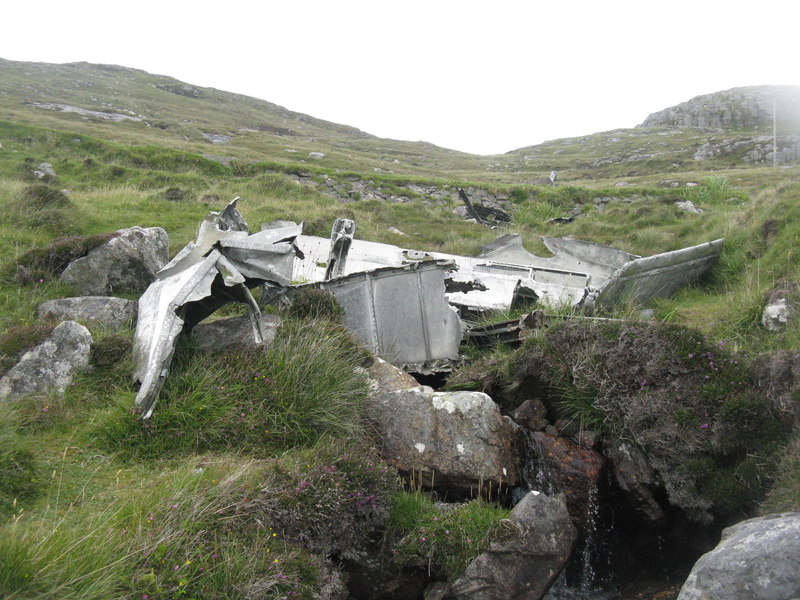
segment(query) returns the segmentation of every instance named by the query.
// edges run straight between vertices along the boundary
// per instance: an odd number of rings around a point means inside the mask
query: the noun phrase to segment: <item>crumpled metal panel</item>
[[[145,419],[151,415],[169,370],[178,336],[185,329],[189,330],[224,304],[233,301],[247,304],[256,344],[263,339],[259,309],[248,288],[267,282],[283,286],[290,284],[296,249],[290,241],[301,231],[301,227],[294,224],[266,229],[253,235],[248,234],[246,222],[236,209],[237,197],[220,213],[212,212],[201,223],[196,240],[182,249],[175,258],[158,273],[155,280],[141,297],[134,344],[135,378],[141,384],[134,404]]]
[[[724,240],[720,239],[682,249],[633,260],[617,270],[600,290],[595,302],[596,305],[607,305],[629,299],[644,303],[652,298],[669,296],[682,287],[697,279],[715,263],[719,256]]]
[[[383,268],[367,272],[362,272],[319,283],[317,287],[331,292],[344,309],[346,327],[375,354],[398,367],[415,372],[430,372],[434,370],[443,370],[457,362],[462,333],[460,320],[456,312],[445,299],[445,275],[453,265],[448,261],[427,261],[400,267]]]

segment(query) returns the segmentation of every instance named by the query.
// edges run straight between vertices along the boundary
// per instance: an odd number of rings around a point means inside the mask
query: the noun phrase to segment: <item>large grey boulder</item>
[[[192,329],[192,338],[200,348],[211,350],[226,348],[233,346],[252,348],[256,347],[252,324],[249,315],[240,316],[200,323]],[[261,325],[263,336],[263,344],[267,346],[271,344],[275,337],[277,329],[281,321],[277,315],[266,314],[261,316]]]
[[[474,559],[465,570],[464,574],[451,585],[450,594],[459,600],[538,600],[544,595],[563,568],[570,555],[578,534],[571,522],[564,495],[548,496],[531,490],[512,510],[508,524],[509,532],[500,540],[492,543],[487,551]]]
[[[115,329],[131,325],[135,320],[138,306],[137,302],[123,298],[102,296],[87,296],[52,300],[41,303],[36,311],[39,318],[46,318],[50,317],[60,320],[74,320],[96,324]]]
[[[741,522],[724,530],[721,541],[715,549],[702,556],[694,566],[679,595],[677,600],[797,600],[800,596],[800,512],[770,515]]]
[[[32,394],[55,392],[62,395],[72,381],[74,374],[88,368],[92,336],[85,327],[73,321],[64,321],[56,327],[49,338],[23,355],[19,362],[0,379],[0,400],[9,400]]]
[[[514,427],[509,420],[501,416],[499,408],[488,395],[478,392],[432,392],[420,388],[375,394],[368,403],[367,409],[381,439],[383,456],[404,472],[415,472],[427,484],[465,490],[476,488],[479,484],[513,486],[519,481]]]
[[[61,279],[69,284],[81,294],[89,296],[100,296],[122,291],[133,292],[143,292],[155,278],[155,274],[167,263],[169,243],[168,237],[164,229],[159,227],[143,228],[138,226],[118,231],[116,236],[105,243],[90,250],[86,256],[72,261],[61,275]]]

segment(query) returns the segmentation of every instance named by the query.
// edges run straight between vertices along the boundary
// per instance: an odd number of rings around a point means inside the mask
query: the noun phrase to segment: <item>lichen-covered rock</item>
[[[531,491],[512,510],[509,521],[510,532],[500,540],[491,544],[488,550],[474,559],[468,566],[463,575],[452,584],[450,594],[459,600],[538,600],[543,596],[561,571],[570,555],[578,534],[571,522],[563,495],[550,496]]]
[[[132,324],[135,320],[137,312],[137,302],[123,298],[102,296],[87,296],[52,300],[41,303],[36,311],[40,319],[50,317],[60,320],[74,320],[92,323],[111,328],[120,328]]]
[[[800,513],[783,513],[747,520],[725,529],[717,547],[700,558],[693,568],[679,595],[677,600],[795,600],[800,597]]]
[[[0,379],[0,400],[9,400],[28,395],[52,392],[63,394],[67,387],[71,383],[75,373],[88,368],[92,336],[85,327],[73,321],[64,321],[56,327],[49,338],[23,355],[19,362]]]
[[[798,295],[797,290],[790,287],[772,290],[768,297],[762,315],[762,326],[769,331],[774,332],[779,332],[785,330],[789,322],[795,318],[796,311],[795,304]]]
[[[161,227],[142,228],[138,226],[118,231],[116,236],[105,243],[90,250],[87,255],[71,262],[61,274],[61,279],[69,284],[81,294],[89,296],[99,296],[121,291],[134,292],[143,292],[155,278],[155,274],[167,263],[169,242],[166,232]]]
[[[375,394],[369,402],[367,410],[382,440],[382,451],[385,459],[396,464],[401,471],[412,472],[422,476],[426,483],[441,487],[468,490],[481,484],[514,486],[518,479],[518,462],[514,438],[515,430],[510,420],[502,417],[498,407],[487,394],[476,392],[435,392],[418,389],[410,389]]]

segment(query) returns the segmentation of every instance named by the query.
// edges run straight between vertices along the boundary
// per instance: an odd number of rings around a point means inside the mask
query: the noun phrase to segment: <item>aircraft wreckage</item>
[[[345,325],[375,354],[410,372],[447,371],[456,361],[464,327],[459,317],[491,310],[507,309],[522,301],[544,306],[600,306],[631,297],[640,302],[667,295],[703,274],[719,256],[722,239],[644,258],[595,243],[562,238],[541,238],[553,257],[540,257],[526,251],[518,234],[500,235],[475,258],[431,252],[354,239],[355,222],[337,218],[330,239],[302,234],[302,224],[279,221],[262,226],[262,230],[251,234],[236,206],[238,197],[219,213],[213,211],[201,222],[197,236],[166,265],[139,300],[139,314],[134,344],[135,378],[141,384],[134,404],[144,419],[151,415],[168,372],[179,333],[190,329],[228,302],[239,302],[248,306],[256,344],[262,341],[259,305],[249,290],[261,286],[261,301],[290,300],[293,292],[307,285],[330,291],[344,309]]]

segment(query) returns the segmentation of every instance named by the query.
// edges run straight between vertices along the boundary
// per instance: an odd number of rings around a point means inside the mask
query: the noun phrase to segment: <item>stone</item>
[[[624,495],[625,502],[633,513],[642,521],[649,524],[660,524],[665,520],[666,516],[661,507],[654,497],[654,492],[662,486],[657,474],[649,462],[643,451],[637,447],[617,439],[605,442],[604,453],[610,463],[611,471],[615,482]]]
[[[419,383],[413,376],[378,357],[375,357],[372,364],[367,369],[367,375],[374,384],[376,390],[387,392],[412,389],[421,387]]]
[[[796,311],[794,302],[796,294],[796,289],[775,289],[769,293],[762,315],[762,326],[770,332],[777,332],[784,331],[788,323],[795,318]]]
[[[70,285],[82,295],[91,296],[100,296],[122,291],[138,293],[143,292],[155,278],[155,274],[167,263],[169,242],[166,232],[160,227],[142,228],[138,226],[118,231],[116,236],[105,243],[90,250],[87,255],[71,262],[61,275],[61,280]]]
[[[309,157],[314,159],[319,160],[323,159],[325,156],[325,154],[321,152],[310,152],[308,155]]]
[[[675,202],[675,206],[684,211],[695,214],[703,214],[704,210],[698,207],[691,201],[679,201]]]
[[[630,183],[626,181],[621,181],[614,184],[614,187],[625,187],[630,185]]]
[[[87,369],[89,365],[92,336],[84,326],[72,321],[64,321],[55,327],[51,335],[43,342],[24,354],[18,363],[7,372],[0,380],[0,400],[10,400],[33,394],[56,393],[63,394],[72,381],[74,374]]]
[[[388,227],[387,230],[388,232],[401,236],[406,236],[406,234],[400,230],[394,227]]]
[[[513,415],[514,421],[524,426],[533,431],[541,431],[548,425],[547,414],[547,409],[543,402],[539,399],[527,399],[515,411]]]
[[[43,161],[33,173],[36,178],[41,179],[47,181],[51,181],[56,178],[56,174],[52,165],[52,164]]]
[[[244,348],[256,348],[252,324],[249,315],[244,315],[199,323],[192,329],[191,336],[199,348],[206,350],[214,350],[236,346]],[[268,347],[274,339],[277,329],[281,322],[280,317],[276,315],[265,314],[260,317],[263,336],[263,342],[262,347]]]
[[[502,539],[492,543],[487,551],[475,558],[466,568],[464,574],[451,584],[450,595],[458,600],[540,600],[563,568],[571,552],[578,535],[570,520],[564,495],[548,496],[532,490],[514,507],[507,522],[507,532]]]
[[[367,413],[382,441],[382,451],[384,458],[406,473],[415,473],[427,485],[463,493],[480,487],[515,486],[518,479],[518,463],[515,429],[510,420],[501,416],[499,408],[488,395],[480,392],[436,392],[416,389],[374,394],[367,403]]]
[[[66,320],[72,320],[95,324],[114,329],[130,326],[135,322],[138,307],[137,302],[123,298],[100,296],[88,296],[51,300],[41,303],[37,309],[38,318],[54,318],[61,321]]]
[[[569,512],[577,526],[583,526],[589,516],[588,511],[597,504],[598,483],[603,472],[606,460],[601,454],[589,448],[584,447],[564,437],[550,435],[543,432],[534,432],[531,437],[533,447],[535,451],[535,470],[545,475],[539,479],[544,483],[539,490],[549,494],[564,493]]]
[[[703,555],[694,566],[688,578],[681,589],[678,600],[709,600],[714,599],[737,600],[798,600],[800,594],[800,512],[769,515],[744,521],[723,530],[721,542],[713,550]]]

